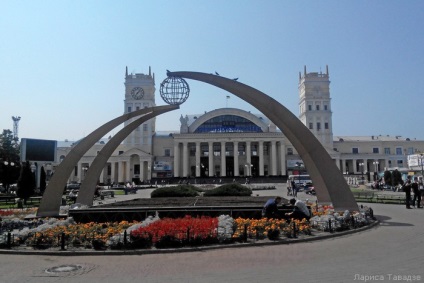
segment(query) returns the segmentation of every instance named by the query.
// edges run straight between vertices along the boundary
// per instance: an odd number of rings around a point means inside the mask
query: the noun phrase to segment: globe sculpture
[[[188,99],[190,90],[188,84],[183,78],[179,77],[174,77],[170,76],[165,79],[160,85],[160,95],[165,102],[171,105],[179,105],[183,103]]]

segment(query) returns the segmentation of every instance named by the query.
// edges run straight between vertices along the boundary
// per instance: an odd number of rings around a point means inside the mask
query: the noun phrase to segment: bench
[[[383,195],[376,195],[376,202],[382,202],[380,203],[389,202],[397,202],[400,204],[405,204],[406,199],[405,196],[393,195],[389,195],[385,194]]]

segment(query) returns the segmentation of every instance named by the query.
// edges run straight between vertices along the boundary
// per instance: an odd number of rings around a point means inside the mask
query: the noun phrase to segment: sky
[[[0,0],[0,131],[13,128],[12,116],[20,117],[18,137],[25,138],[74,141],[84,137],[106,122],[124,114],[124,83],[125,67],[131,73],[149,73],[149,65],[156,79],[156,105],[165,105],[159,94],[160,83],[166,78],[166,70],[212,73],[217,72],[223,77],[234,78],[263,92],[276,99],[298,117],[299,112],[298,79],[305,65],[308,72],[324,72],[328,64],[330,76],[330,90],[333,115],[333,135],[340,136],[398,135],[407,138],[424,140],[424,77],[424,1],[416,0],[403,1],[386,0],[364,1],[324,0],[320,1],[250,0],[216,0],[212,1],[192,0],[119,1],[105,0],[42,1]],[[190,89],[190,97],[179,109],[157,117],[156,129],[160,131],[179,130],[181,115],[199,114],[219,108],[231,107],[259,113],[255,108],[237,97],[211,85],[187,79]],[[107,135],[117,133],[120,127]]]

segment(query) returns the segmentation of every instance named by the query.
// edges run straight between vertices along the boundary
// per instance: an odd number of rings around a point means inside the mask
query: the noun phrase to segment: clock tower
[[[330,91],[330,86],[328,66],[326,66],[326,73],[311,72],[307,73],[305,65],[303,75],[299,72],[299,83],[298,87],[299,91],[299,109],[300,113],[299,118],[310,130],[314,134],[324,147],[332,151],[333,149],[332,117]]]
[[[155,101],[155,81],[154,74],[152,75],[150,66],[148,75],[140,73],[132,74],[128,74],[128,67],[126,67],[124,86],[125,85],[124,113],[132,112],[143,108],[156,106]],[[148,153],[152,153],[152,137],[155,131],[155,118],[152,118],[139,126],[125,139],[124,144],[128,146],[134,146]],[[140,117],[136,117],[125,122],[125,126]]]

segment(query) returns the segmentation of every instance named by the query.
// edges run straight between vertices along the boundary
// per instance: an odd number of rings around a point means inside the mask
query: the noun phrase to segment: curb
[[[172,249],[126,250],[111,250],[101,251],[87,250],[89,251],[81,250],[83,251],[73,250],[69,251],[67,250],[63,251],[57,250],[52,251],[46,250],[41,251],[37,250],[26,250],[0,249],[0,254],[38,255],[72,256],[104,256],[138,255],[161,254],[174,253],[193,252],[213,250],[219,249],[236,248],[256,247],[260,246],[283,245],[302,243],[322,240],[344,236],[368,230],[373,228],[380,224],[379,219],[370,224],[356,229],[339,232],[330,233],[323,235],[313,236],[309,238],[293,239],[288,239],[273,241],[266,241],[250,243],[223,244],[219,245],[199,247],[185,247],[176,249]]]

